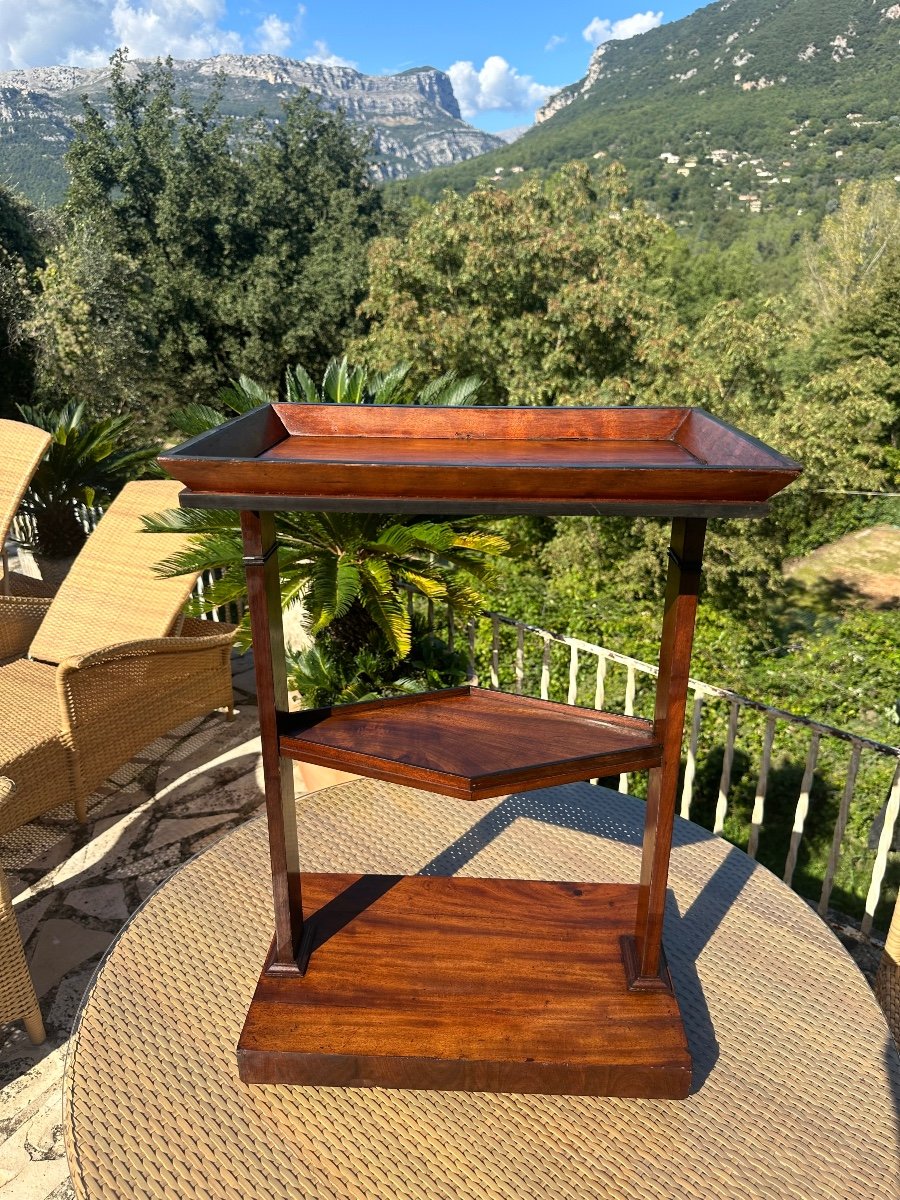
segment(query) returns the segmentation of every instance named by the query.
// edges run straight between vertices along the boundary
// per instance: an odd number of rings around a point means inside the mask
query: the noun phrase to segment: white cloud
[[[311,63],[327,66],[346,67],[355,69],[357,65],[355,61],[348,60],[332,52],[325,41],[317,39],[314,43],[314,53],[306,56],[304,61]]]
[[[566,37],[554,34],[550,38],[544,47],[545,51],[553,51],[559,46],[565,43]]]
[[[116,47],[127,46],[133,58],[171,55],[177,58],[196,58],[243,50],[241,35],[222,26],[225,15],[225,0],[104,0],[35,0],[15,5],[4,0],[0,5],[0,70],[40,65],[103,65]]]
[[[282,54],[290,47],[297,31],[295,25],[280,18],[275,14],[269,14],[255,30],[255,35],[259,48],[263,52],[277,55]]]
[[[594,17],[582,32],[583,38],[595,47],[612,40],[625,40],[658,27],[663,22],[663,11],[655,12],[649,11],[642,13],[636,13],[631,16],[614,21]]]
[[[113,46],[123,45],[128,47],[133,57],[146,58],[171,54],[174,58],[199,58],[220,53],[238,53],[242,48],[242,40],[237,33],[221,29],[217,23],[224,15],[224,0],[148,0],[145,7],[130,4],[125,0],[114,0],[111,16]]]
[[[502,57],[495,55],[487,58],[479,71],[472,62],[458,61],[448,68],[448,72],[463,116],[470,117],[479,112],[502,110],[518,111],[536,108],[559,90],[559,86],[548,86],[537,83],[532,77],[521,74]]]

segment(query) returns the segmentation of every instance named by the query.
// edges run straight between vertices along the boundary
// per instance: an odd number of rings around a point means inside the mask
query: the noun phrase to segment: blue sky
[[[628,37],[680,17],[699,6],[689,0],[657,6],[592,0],[560,0],[549,7],[531,0],[458,0],[454,4],[432,5],[403,0],[378,7],[363,0],[308,0],[301,6],[291,0],[0,0],[0,70],[59,64],[101,66],[117,45],[127,45],[135,58],[171,54],[176,58],[207,57],[218,53],[267,51],[292,57],[349,64],[368,74],[385,74],[427,64],[449,71],[465,116],[474,124],[492,131],[531,122],[535,109],[551,92],[583,76],[593,47],[613,37]]]

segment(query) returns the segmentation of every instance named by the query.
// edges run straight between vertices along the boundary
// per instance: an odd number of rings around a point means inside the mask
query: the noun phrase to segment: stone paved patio
[[[0,1193],[11,1200],[61,1200],[72,1195],[62,1135],[62,1078],[69,1035],[79,1004],[100,959],[125,921],[175,868],[252,815],[263,802],[252,663],[235,659],[236,717],[230,724],[219,712],[187,724],[150,746],[90,799],[88,825],[77,827],[70,809],[61,808],[0,841],[0,864],[7,874],[48,1037],[43,1045],[33,1048],[19,1022],[0,1030]]]
[[[193,721],[155,743],[125,767],[90,799],[88,825],[77,827],[70,811],[62,808],[0,841],[0,865],[7,873],[48,1036],[42,1047],[32,1047],[19,1023],[0,1029],[0,1192],[7,1200],[59,1200],[72,1197],[62,1132],[62,1078],[69,1035],[79,1004],[101,957],[125,921],[178,866],[251,816],[263,802],[252,662],[249,656],[234,662],[236,718],[229,724],[221,713]],[[870,980],[878,954],[836,919],[832,925]]]

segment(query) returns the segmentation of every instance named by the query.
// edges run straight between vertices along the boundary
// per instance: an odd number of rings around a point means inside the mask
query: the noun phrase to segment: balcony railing
[[[874,925],[886,927],[890,919],[889,870],[895,871],[900,883],[900,856],[891,852],[900,811],[900,747],[883,743],[692,678],[688,683],[692,702],[685,732],[680,813],[741,846],[780,875],[787,884],[813,901],[823,917],[830,907],[859,916],[862,936],[871,937]],[[461,627],[451,611],[442,612],[438,628],[453,649],[463,640],[470,679],[492,688],[651,717],[657,666],[582,639],[558,634],[490,611]],[[811,817],[817,817],[821,844],[822,815],[829,810],[826,847],[817,864],[809,865]],[[410,592],[409,605],[421,608],[432,630],[438,626],[434,603]],[[620,791],[641,791],[642,780],[621,774],[616,782]],[[783,834],[761,852],[761,839],[768,823]],[[102,511],[84,509],[81,514],[86,530],[92,530]],[[213,621],[240,619],[238,609],[206,614]],[[194,592],[201,597],[215,579],[209,571],[199,579]],[[20,513],[14,530],[20,536],[32,532]],[[780,775],[777,799],[770,799],[774,773]],[[746,780],[756,778],[752,798],[746,795]],[[795,770],[785,770],[783,760],[792,756]],[[746,819],[736,809],[749,808]]]
[[[900,808],[900,747],[880,742],[691,678],[689,716],[685,730],[680,815],[699,822],[742,846],[751,858],[760,858],[788,884],[812,900],[822,916],[832,907],[847,912],[847,884],[866,896],[857,910],[863,936],[871,937],[875,921],[886,928],[892,900],[885,894],[889,864],[900,866],[900,857],[891,851]],[[421,604],[431,629],[444,636],[452,648],[466,648],[469,679],[488,687],[652,717],[657,666],[578,638],[557,634],[491,611],[461,627],[450,612],[437,619],[434,604],[410,597],[410,604]],[[808,870],[798,879],[798,864],[807,856],[810,813],[823,794],[831,796],[830,847],[813,879]],[[736,757],[739,752],[747,820],[741,821],[733,809]],[[761,853],[761,837],[768,821],[782,829],[781,844]],[[640,790],[640,782],[622,774],[617,781],[619,791]],[[860,813],[854,802],[862,797],[873,818],[859,829]],[[796,792],[785,802],[785,776],[800,775]],[[774,771],[781,773],[778,801],[768,799]],[[784,758],[796,760],[799,753],[803,771],[784,770]],[[747,783],[755,778],[751,804],[746,804]],[[848,821],[853,823],[854,847],[848,848]],[[697,787],[702,773],[706,786]]]

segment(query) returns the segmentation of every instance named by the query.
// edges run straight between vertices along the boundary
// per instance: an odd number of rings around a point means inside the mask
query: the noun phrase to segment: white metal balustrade
[[[785,884],[796,887],[795,874],[806,828],[817,767],[821,765],[823,743],[833,755],[836,746],[847,744],[848,756],[829,857],[817,901],[818,913],[825,915],[831,899],[863,760],[889,764],[893,775],[879,815],[880,823],[861,925],[863,935],[869,936],[881,897],[900,811],[900,747],[882,743],[691,678],[688,689],[693,699],[685,731],[685,763],[680,808],[681,817],[690,818],[695,797],[703,717],[712,704],[727,705],[721,772],[712,823],[713,831],[722,836],[727,822],[737,741],[748,714],[757,713],[765,718],[746,851],[756,859],[766,814],[766,800],[776,743],[784,744],[786,733],[808,735],[804,766],[782,873]],[[590,663],[590,702],[597,710],[606,707],[613,672],[623,673],[621,711],[634,716],[640,677],[656,678],[658,666],[578,638],[557,634],[498,613],[485,612],[463,629],[469,677],[473,682],[486,678],[491,689],[507,687],[520,695],[530,689],[543,699],[551,699],[553,650],[559,646],[569,657],[561,695],[569,703],[585,703],[584,665]],[[430,629],[436,629],[435,603],[408,590],[408,606],[421,605]],[[451,649],[455,648],[460,632],[451,610],[442,614],[440,625]],[[502,660],[502,630],[514,632],[511,668]],[[194,594],[202,599],[216,575],[207,571],[198,579]],[[205,614],[212,621],[236,620],[242,613],[219,609]],[[81,516],[87,532],[93,528],[102,511],[82,509]],[[20,513],[13,528],[21,535],[32,532]],[[629,791],[629,776],[619,775],[618,790]],[[534,684],[529,688],[529,664]]]
[[[861,925],[863,935],[869,937],[882,891],[900,809],[900,747],[889,745],[691,678],[688,689],[694,701],[689,705],[685,733],[685,764],[680,809],[682,817],[690,818],[695,797],[701,726],[711,704],[727,705],[721,772],[711,829],[722,836],[728,815],[737,742],[743,723],[750,712],[762,715],[764,721],[746,851],[754,860],[759,853],[760,834],[766,818],[766,802],[775,745],[784,743],[786,731],[809,739],[782,876],[786,885],[795,886],[795,874],[823,743],[832,750],[846,744],[848,755],[830,853],[816,906],[822,916],[828,911],[864,756],[893,768],[886,801],[879,815],[881,821]],[[561,669],[567,703],[584,703],[586,664],[591,662],[592,702],[597,710],[606,707],[613,671],[623,672],[624,703],[618,706],[628,715],[634,715],[639,676],[656,678],[658,666],[578,638],[557,634],[494,612],[485,612],[475,621],[468,622],[464,630],[469,679],[495,689],[505,687],[520,694],[527,690],[528,666],[532,665],[533,690],[543,699],[551,699],[552,653],[558,646],[568,655],[568,670]],[[452,613],[448,613],[437,632],[444,633],[452,649],[460,635]],[[509,671],[504,670],[502,630],[514,633]],[[625,773],[618,780],[619,791],[628,791],[630,781]],[[434,605],[428,604],[429,627],[435,629]],[[654,689],[645,689],[648,702]]]

